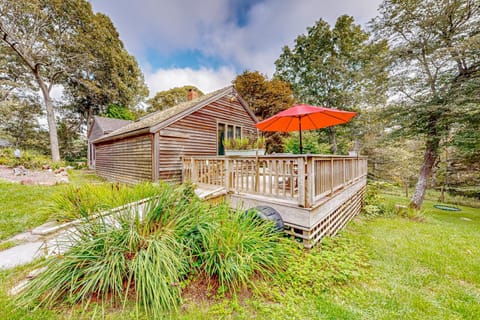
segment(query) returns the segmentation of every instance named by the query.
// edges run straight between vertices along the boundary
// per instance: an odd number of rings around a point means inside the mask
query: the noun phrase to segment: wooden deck
[[[221,157],[192,157],[183,159],[183,181],[190,181],[206,189],[215,189],[217,193],[222,194],[221,190],[226,194],[232,207],[246,209],[260,205],[266,205],[278,210],[287,228],[287,232],[303,239],[306,247],[311,247],[325,235],[334,235],[354,216],[360,212],[365,192],[367,169],[367,157],[331,156],[305,155],[299,156],[289,155],[283,156]]]

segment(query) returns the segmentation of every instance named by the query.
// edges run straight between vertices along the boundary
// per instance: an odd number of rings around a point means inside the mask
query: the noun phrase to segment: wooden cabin
[[[94,116],[93,121],[89,128],[87,136],[88,140],[88,148],[87,152],[88,158],[88,166],[91,168],[95,168],[95,149],[93,141],[110,133],[130,123],[130,120],[117,119]]]
[[[223,139],[228,138],[256,135],[258,130],[254,127],[257,119],[233,87],[229,86],[198,98],[195,91],[190,92],[188,101],[162,111],[155,112],[137,120],[93,141],[94,161],[97,174],[110,180],[131,183],[142,181],[156,181],[161,180],[173,182],[182,182],[182,162],[184,158],[194,156],[220,156],[224,154]]]
[[[224,156],[223,138],[232,138],[258,134],[255,126],[256,118],[233,87],[228,87],[197,98],[193,92],[188,101],[171,108],[150,114],[93,141],[95,156],[95,169],[97,174],[110,180],[131,183],[162,180],[174,182],[190,181],[197,185],[197,193],[204,199],[226,199],[234,209],[248,209],[256,207],[268,207],[275,210],[281,216],[286,232],[303,240],[305,247],[310,248],[326,235],[333,236],[351,219],[360,212],[366,190],[367,158],[358,156],[284,155]]]

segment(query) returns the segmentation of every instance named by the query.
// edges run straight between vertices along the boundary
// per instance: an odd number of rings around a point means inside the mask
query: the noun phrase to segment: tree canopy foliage
[[[357,110],[362,107],[385,103],[386,80],[387,76],[384,60],[387,48],[385,40],[375,43],[369,42],[369,34],[359,26],[355,24],[352,17],[344,15],[338,18],[333,28],[326,22],[320,19],[311,27],[307,28],[307,33],[296,37],[294,48],[284,47],[280,57],[275,61],[276,69],[275,75],[291,84],[296,98],[303,103],[318,105],[346,110]],[[333,154],[338,151],[334,129],[329,128]]]
[[[152,112],[166,109],[174,106],[183,102],[187,101],[188,93],[191,90],[195,90],[200,97],[205,94],[200,90],[194,86],[190,85],[187,85],[182,87],[177,87],[167,90],[158,92],[155,96],[147,101],[148,106],[147,108],[147,112]]]
[[[425,137],[426,145],[424,157],[415,192],[410,205],[415,208],[421,208],[428,180],[438,156],[441,145],[452,139],[459,142],[457,134],[469,132],[465,125],[475,119],[474,114],[478,114],[478,107],[480,99],[480,7],[477,0],[415,0],[411,1],[385,0],[380,7],[380,14],[372,23],[376,36],[388,39],[391,48],[390,55],[391,63],[391,86],[392,96],[396,98],[396,107],[391,108],[395,127],[400,128],[406,136]]]
[[[4,76],[12,82],[19,78],[27,85],[35,84],[36,89],[40,89],[43,98],[49,130],[51,155],[54,162],[60,159],[55,113],[51,93],[55,85],[61,85],[72,109],[89,117],[98,110],[93,109],[105,107],[110,103],[118,103],[128,106],[133,105],[148,92],[143,82],[143,76],[134,58],[126,52],[110,19],[104,15],[93,13],[90,3],[84,0],[63,1],[59,0],[5,0],[0,3],[0,62],[9,64]]]
[[[233,82],[236,89],[259,120],[262,120],[272,116],[275,114],[288,108],[294,103],[293,93],[289,84],[277,78],[268,79],[258,71],[245,71],[237,76]],[[277,152],[275,153],[283,152],[283,143],[282,139],[286,134],[275,132],[265,132],[267,153]]]
[[[122,119],[127,120],[135,120],[135,115],[132,111],[127,108],[123,106],[114,104],[110,104],[107,108],[106,112],[101,115],[108,118]]]

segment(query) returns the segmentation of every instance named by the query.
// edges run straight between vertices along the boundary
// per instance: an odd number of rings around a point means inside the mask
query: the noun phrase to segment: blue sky
[[[321,18],[333,25],[338,16],[345,14],[353,15],[356,22],[364,25],[375,16],[380,0],[251,0],[205,0],[201,1],[189,0],[114,0],[91,0],[94,11],[107,14],[114,23],[128,51],[135,56],[145,75],[145,79],[152,95],[161,90],[189,84],[196,86],[206,93],[230,84],[237,74],[245,70],[257,70],[270,76],[274,73],[274,62],[280,54],[283,46],[293,44],[294,39]]]

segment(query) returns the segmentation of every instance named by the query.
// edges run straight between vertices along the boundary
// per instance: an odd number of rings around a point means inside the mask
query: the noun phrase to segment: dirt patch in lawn
[[[14,175],[14,168],[2,165],[0,165],[0,179],[12,182],[28,185],[54,185],[64,183],[69,183],[68,172],[67,174],[66,168],[60,171],[56,170],[26,170],[25,174],[19,175]]]

